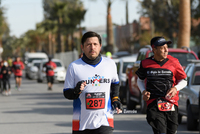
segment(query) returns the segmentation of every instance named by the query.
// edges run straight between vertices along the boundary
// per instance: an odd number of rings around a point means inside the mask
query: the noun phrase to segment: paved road
[[[72,106],[72,101],[66,100],[63,96],[62,91],[63,87],[63,83],[55,83],[54,86],[53,91],[47,91],[47,83],[38,83],[34,80],[28,80],[23,77],[22,91],[17,91],[14,87],[14,80],[12,77],[11,81],[12,87],[12,96],[6,96],[0,95],[0,134],[71,134]],[[115,115],[115,123],[114,121],[115,127],[114,134],[152,134],[152,131],[150,127],[146,122],[145,115],[141,114],[136,110],[134,111],[126,111],[126,114]],[[200,132],[196,131],[190,131],[190,132],[186,130],[186,120],[184,117],[183,123],[179,126],[178,130],[178,134],[190,134],[194,133],[196,134]],[[127,113],[132,112],[134,113]]]

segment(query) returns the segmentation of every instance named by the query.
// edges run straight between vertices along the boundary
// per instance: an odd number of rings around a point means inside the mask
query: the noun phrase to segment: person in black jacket
[[[6,95],[6,96],[11,94],[11,90],[9,89],[11,89],[10,80],[11,69],[8,65],[8,62],[6,61],[4,61],[3,66],[1,70],[1,74],[3,75],[2,79],[3,83],[3,94]]]
[[[3,93],[3,84],[2,80],[3,76],[1,72],[3,65],[3,61],[4,63],[3,59],[1,62],[0,60],[0,92]]]

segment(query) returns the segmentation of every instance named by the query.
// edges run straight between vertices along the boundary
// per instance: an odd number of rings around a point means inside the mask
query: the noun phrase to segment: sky
[[[43,13],[42,0],[1,0],[1,6],[2,6],[6,9],[5,12],[5,16],[9,25],[11,33],[10,34],[11,36],[16,35],[14,36],[19,37],[27,31],[30,30],[34,30],[36,27],[36,23],[43,21]],[[106,11],[107,13],[105,0],[96,0],[96,2],[92,2],[91,0],[80,0],[83,2],[84,6],[87,10],[84,21],[82,21],[81,26],[88,27],[93,27],[102,26],[106,25]],[[121,25],[125,24],[125,2],[122,0],[115,0],[111,7],[111,12],[113,24],[114,23]],[[133,20],[139,20],[139,16],[138,12],[140,8],[139,3],[135,0],[129,0],[129,22],[133,22]]]

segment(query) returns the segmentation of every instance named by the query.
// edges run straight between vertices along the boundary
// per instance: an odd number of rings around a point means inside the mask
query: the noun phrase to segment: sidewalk
[[[45,83],[41,84],[36,82],[36,80],[27,80],[23,78],[21,89],[21,91],[17,91],[14,87],[14,79],[12,78],[11,82],[11,86],[12,96],[6,96],[0,95],[0,133],[3,134],[67,134],[71,134],[72,106],[72,101],[66,100],[63,96],[62,92],[63,88],[63,83],[56,83],[53,87],[53,91],[47,91],[47,84]]]

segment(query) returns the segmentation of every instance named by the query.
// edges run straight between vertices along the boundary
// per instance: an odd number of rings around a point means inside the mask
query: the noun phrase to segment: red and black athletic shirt
[[[14,61],[13,64],[12,69],[13,71],[15,76],[22,76],[22,72],[23,74],[22,70],[24,69],[24,65],[22,61]]]
[[[140,67],[136,72],[136,73],[141,80],[145,80],[146,88],[146,90],[150,92],[151,93],[150,98],[147,102],[147,106],[149,104],[157,98],[159,97],[163,97],[164,98],[168,90],[176,85],[178,80],[185,79],[186,79],[187,76],[184,71],[182,67],[177,58],[171,57],[173,56],[168,55],[167,58],[160,62],[157,61],[153,59],[153,56],[141,61],[140,66]],[[178,98],[179,90],[176,95],[169,101],[173,102],[173,103],[178,106],[178,104],[179,96]]]
[[[54,76],[54,70],[52,70],[58,66],[54,63],[55,62],[50,61],[46,63],[46,65],[45,63],[43,67],[46,67],[46,75],[49,76]]]

